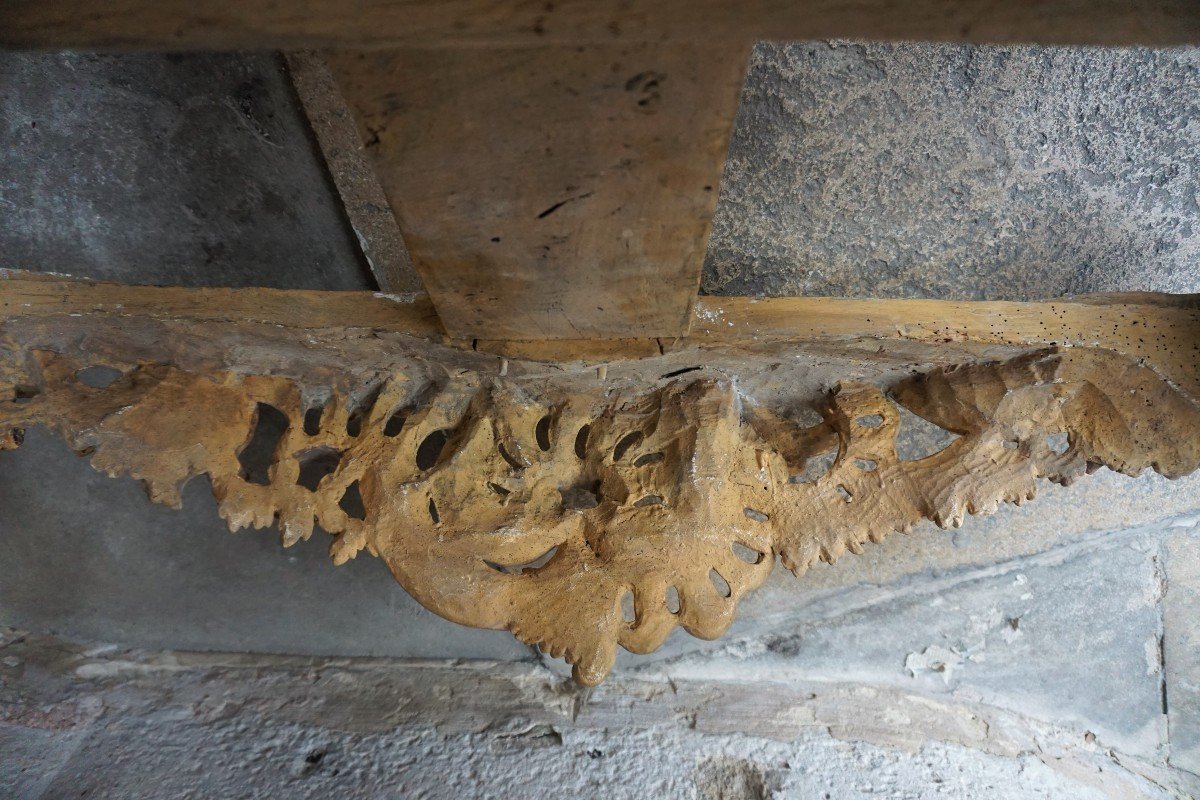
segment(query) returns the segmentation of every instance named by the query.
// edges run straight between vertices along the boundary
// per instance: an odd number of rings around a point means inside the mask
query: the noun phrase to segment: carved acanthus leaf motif
[[[776,401],[769,406],[725,369],[687,369],[671,378],[585,382],[578,374],[500,375],[476,369],[442,369],[413,353],[343,373],[325,353],[344,354],[344,339],[309,340],[300,351],[282,351],[290,367],[274,375],[260,365],[278,356],[266,334],[237,330],[239,346],[265,348],[269,356],[256,361],[212,334],[187,344],[171,337],[186,328],[153,323],[144,333],[113,318],[87,319],[9,328],[0,388],[8,394],[0,418],[6,447],[20,444],[20,430],[35,424],[53,428],[103,472],[141,478],[153,500],[178,507],[184,482],[207,473],[230,528],[279,526],[286,544],[310,537],[316,524],[333,535],[332,556],[339,564],[364,549],[383,558],[400,583],[424,605],[450,619],[477,627],[502,628],[573,663],[577,680],[594,685],[612,669],[618,644],[636,652],[654,651],[676,625],[704,639],[720,636],[731,623],[737,602],[766,579],[777,557],[796,574],[929,518],[943,527],[1033,496],[1042,477],[1066,483],[1102,465],[1133,475],[1148,467],[1174,478],[1200,466],[1200,414],[1195,399],[1131,357],[1102,348],[1038,347],[986,356],[965,349],[949,364],[944,350],[917,371],[858,373],[823,392],[791,400],[818,410],[820,422],[801,425]],[[909,461],[896,453],[902,415],[910,411],[954,437],[943,449]],[[112,382],[101,386],[85,375],[97,363],[115,369]],[[813,471],[825,453],[837,455]]]

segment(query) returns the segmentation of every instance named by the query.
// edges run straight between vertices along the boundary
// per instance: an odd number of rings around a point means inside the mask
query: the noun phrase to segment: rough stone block
[[[1200,284],[1200,230],[1196,197],[1200,187],[1200,55],[1194,47],[1168,50],[811,42],[759,44],[755,50],[730,148],[703,276],[703,290],[709,294],[834,295],[1023,300],[1097,291],[1153,290],[1195,293]]]

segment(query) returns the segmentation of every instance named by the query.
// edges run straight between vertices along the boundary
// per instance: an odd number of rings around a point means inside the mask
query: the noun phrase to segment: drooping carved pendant
[[[401,303],[389,323],[385,298],[362,295],[361,327],[326,322],[320,307],[346,303],[346,296],[244,290],[242,294],[125,287],[127,302],[115,303],[104,285],[20,276],[4,281],[0,430],[11,448],[31,424],[53,428],[103,472],[142,479],[152,499],[178,507],[184,482],[206,472],[230,528],[279,526],[286,544],[308,537],[316,524],[333,536],[332,556],[339,564],[364,549],[384,559],[399,582],[426,607],[460,624],[505,629],[572,663],[577,681],[596,684],[612,669],[618,644],[639,653],[656,649],[676,624],[705,639],[723,634],[741,597],[764,582],[777,557],[796,574],[928,518],[943,526],[1034,496],[1039,478],[1067,482],[1101,465],[1133,475],[1148,467],[1174,478],[1200,467],[1197,355],[1200,320],[1192,299],[1149,298],[1040,308],[1073,335],[1020,333],[1032,323],[953,322],[952,303],[936,321],[893,333],[727,336],[707,331],[656,356],[607,361],[505,357],[442,342]],[[908,460],[896,451],[904,418],[929,422],[951,439],[943,448]]]

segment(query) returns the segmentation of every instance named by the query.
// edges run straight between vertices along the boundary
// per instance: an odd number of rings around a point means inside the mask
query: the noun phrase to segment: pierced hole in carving
[[[749,564],[758,564],[762,562],[765,557],[765,554],[743,544],[739,542],[734,542],[731,546],[732,552],[741,560]]]
[[[598,489],[598,484],[592,489],[581,487],[573,487],[566,490],[560,490],[563,504],[565,510],[581,511],[594,508],[599,504]]]
[[[865,472],[870,472],[875,470],[878,465],[876,461],[869,459],[863,459],[859,458],[854,461],[856,467]]]
[[[673,615],[677,615],[681,609],[681,603],[679,593],[675,586],[669,586],[666,591],[665,596],[665,604],[667,611]]]
[[[730,585],[722,575],[715,569],[710,569],[709,578],[714,587],[721,596],[725,598],[731,597],[732,591]]]
[[[505,497],[511,494],[511,491],[496,483],[492,482],[487,482],[487,486],[496,494],[502,497]]]
[[[878,428],[883,424],[884,420],[883,416],[879,414],[870,414],[861,416],[856,419],[856,424],[862,427],[871,428]]]
[[[1046,437],[1046,443],[1050,450],[1058,455],[1065,454],[1069,448],[1069,437],[1067,432],[1060,432]]]
[[[351,412],[347,420],[346,431],[349,436],[356,437],[360,435],[363,422],[373,408],[379,396],[382,386],[377,386],[361,398]]]
[[[743,509],[743,511],[745,517],[756,522],[763,523],[769,521],[769,515],[752,508],[747,507]]]
[[[635,622],[636,618],[634,598],[632,592],[626,591],[622,596],[620,602],[621,611],[624,622],[631,625]]]
[[[660,376],[660,379],[666,379],[676,377],[688,373],[700,370],[704,368],[700,366],[694,366],[671,371]]]
[[[663,453],[659,452],[643,454],[633,462],[633,466],[638,467],[642,467],[663,461],[665,457]]]
[[[833,449],[806,459],[803,473],[789,477],[789,482],[812,484],[817,482],[820,478],[829,473],[836,459],[839,450]]]
[[[525,469],[527,465],[509,453],[503,443],[497,443],[498,450],[502,458],[515,470],[520,471]]]
[[[18,385],[14,387],[13,403],[21,404],[26,403],[40,394],[40,390],[36,387],[25,385]]]
[[[640,431],[634,431],[624,436],[616,445],[613,452],[613,462],[621,460],[626,453],[632,448],[641,442],[644,437]]]
[[[416,466],[422,471],[430,469],[437,463],[448,440],[446,430],[436,430],[426,436],[419,446],[416,455]]]
[[[304,433],[309,436],[314,436],[320,433],[322,419],[324,413],[325,405],[311,407],[307,409],[304,416],[303,427]]]
[[[554,556],[559,548],[557,544],[538,557],[529,561],[513,564],[502,564],[486,560],[483,561],[490,569],[506,574],[519,575],[526,571],[535,571],[546,565]]]
[[[548,414],[539,420],[535,428],[535,436],[539,449],[545,452],[551,449],[550,435],[551,417]]]
[[[88,387],[100,389],[108,388],[122,376],[122,372],[113,368],[101,365],[93,365],[75,372],[75,378]]]
[[[662,497],[657,495],[647,495],[634,503],[634,507],[647,507],[651,506],[662,505],[664,501]]]
[[[391,415],[386,422],[384,428],[384,435],[388,437],[395,437],[401,432],[406,421],[406,417],[402,411],[398,410]]]
[[[942,451],[960,437],[956,433],[949,431],[910,411],[902,406],[898,406],[899,416],[899,427],[894,444],[897,457],[902,461],[917,461]]]
[[[440,517],[435,500],[431,497],[428,502],[428,512],[432,521],[435,525],[440,524]]]
[[[339,501],[339,506],[349,517],[360,520],[365,520],[366,516],[365,506],[362,498],[358,481],[357,480],[348,485],[342,497]]]
[[[247,443],[237,455],[241,468],[240,477],[246,482],[264,486],[270,484],[270,467],[274,463],[276,448],[290,424],[288,417],[276,408],[268,404],[259,402],[254,413],[252,433]]]
[[[341,460],[341,452],[331,447],[320,447],[302,452],[297,456],[300,466],[297,484],[311,491],[316,491],[322,479],[336,470]]]
[[[853,495],[849,491],[844,485],[839,484],[836,488],[839,495],[847,502],[851,502],[853,499]]]
[[[586,424],[579,429],[575,441],[574,450],[578,458],[582,459],[586,459],[586,451],[590,429],[590,425]]]

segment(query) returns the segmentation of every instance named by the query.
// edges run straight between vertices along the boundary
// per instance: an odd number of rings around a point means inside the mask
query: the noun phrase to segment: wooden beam
[[[55,274],[0,269],[0,319],[17,316],[101,314],[201,321],[256,323],[289,328],[314,329],[337,326],[403,330],[421,338],[438,339],[443,331],[427,295],[400,296],[369,292],[336,292],[316,290],[244,289],[135,286],[90,280]]]
[[[385,195],[372,168],[366,159],[355,122],[322,55],[312,51],[293,51],[285,55],[293,85],[325,161],[330,176],[339,193],[346,216],[355,234],[361,252],[382,291],[391,293],[418,292],[423,288]]]
[[[538,361],[602,363],[644,359],[687,349],[755,348],[811,342],[843,343],[858,340],[904,340],[924,343],[1059,346],[1101,346],[1154,365],[1159,372],[1200,399],[1200,296],[1147,293],[1102,294],[1042,302],[902,300],[799,297],[783,298],[701,297],[692,313],[691,335],[675,339],[573,340],[544,341],[447,339],[426,295],[396,297],[380,293],[263,289],[226,289],[132,286],[14,270],[0,270],[0,318],[97,314],[173,320],[254,323],[305,330],[360,328],[399,333],[500,357]]]
[[[74,0],[3,0],[0,4],[0,46],[35,48],[243,49],[247,48],[511,46],[554,44],[629,44],[641,42],[750,42],[759,39],[863,38],[1108,45],[1171,45],[1200,42],[1200,6],[1192,0],[957,0],[744,0],[581,0],[482,2],[478,0],[306,0],[110,0],[83,4]]]
[[[331,53],[328,62],[359,122],[361,134],[424,283],[448,332],[455,337],[499,339],[674,337],[684,334],[699,281],[710,222],[748,54],[744,46],[687,44]]]

